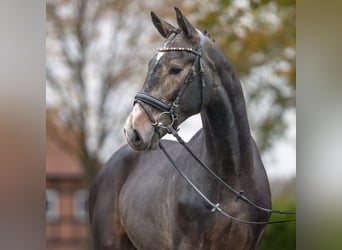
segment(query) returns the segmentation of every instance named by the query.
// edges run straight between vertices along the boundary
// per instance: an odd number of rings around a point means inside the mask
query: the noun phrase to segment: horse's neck
[[[208,104],[201,113],[204,131],[206,151],[208,155],[209,162],[218,172],[222,172],[231,176],[239,176],[250,169],[253,160],[252,141],[249,125],[246,112],[244,99],[240,82],[233,70],[228,69],[220,73],[220,83],[214,88],[212,96]]]

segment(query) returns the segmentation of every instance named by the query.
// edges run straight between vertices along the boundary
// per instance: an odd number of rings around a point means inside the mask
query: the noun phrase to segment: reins
[[[259,210],[270,213],[285,214],[296,214],[296,212],[292,212],[281,210],[274,210],[262,207],[256,204],[243,195],[243,191],[238,191],[224,181],[203,162],[197,157],[178,134],[175,122],[177,118],[176,108],[178,107],[180,100],[188,87],[195,77],[196,69],[197,65],[199,68],[202,90],[201,111],[203,107],[204,93],[205,82],[203,65],[201,59],[202,55],[201,50],[204,44],[204,40],[201,34],[200,38],[200,42],[197,49],[187,48],[162,48],[158,50],[159,52],[182,51],[193,53],[196,57],[188,74],[186,77],[183,85],[175,99],[172,103],[166,103],[147,93],[143,92],[139,92],[136,94],[134,103],[138,103],[143,109],[149,118],[156,132],[159,134],[159,128],[163,128],[167,130],[167,133],[172,134],[176,139],[201,166],[225,187],[235,194],[237,199],[240,199],[251,206]],[[159,146],[162,151],[176,170],[190,186],[205,202],[211,206],[211,213],[216,211],[226,217],[239,222],[247,224],[271,224],[289,222],[293,222],[297,219],[278,220],[272,221],[249,221],[238,218],[231,215],[221,208],[219,203],[214,203],[199,190],[196,186],[176,164],[163,145],[160,140]],[[146,107],[145,104],[149,105],[163,112],[155,120],[152,115]],[[165,115],[170,115],[170,123],[166,125],[161,122],[161,118]]]
[[[173,166],[177,171],[185,180],[192,188],[195,192],[199,194],[212,208],[211,212],[217,211],[226,217],[239,222],[247,224],[270,224],[290,222],[295,222],[297,219],[278,220],[272,221],[249,221],[245,220],[235,217],[231,216],[228,212],[221,208],[219,203],[214,203],[199,190],[191,181],[182,170],[178,167],[164,147],[160,141],[159,146],[160,148],[169,160]],[[213,176],[221,183],[232,192],[237,195],[236,198],[242,200],[248,204],[262,211],[271,213],[286,214],[296,214],[296,212],[292,212],[281,210],[274,210],[261,207],[257,205],[242,194],[243,191],[238,192],[235,189],[225,182],[217,175],[203,162],[196,156],[186,144],[183,139],[179,135],[178,133],[171,125],[167,126],[168,132],[172,134],[177,140],[190,154],[201,166]]]

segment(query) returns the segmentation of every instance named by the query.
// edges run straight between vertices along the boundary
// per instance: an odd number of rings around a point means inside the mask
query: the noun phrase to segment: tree
[[[285,113],[295,107],[295,0],[287,0],[271,1],[267,0],[241,1],[203,0],[199,1],[167,1],[163,2],[106,0],[102,1],[88,0],[48,0],[46,9],[47,17],[47,37],[46,41],[47,57],[46,75],[47,81],[47,123],[51,124],[49,132],[79,157],[85,168],[90,183],[100,166],[123,140],[122,131],[123,123],[131,107],[134,94],[141,85],[146,73],[146,64],[162,41],[150,22],[149,11],[154,10],[163,18],[174,24],[174,13],[173,6],[177,5],[195,26],[208,30],[231,61],[241,79],[246,96],[250,120],[259,148],[263,151],[269,149],[286,128]],[[69,147],[61,135],[60,131],[74,135],[78,147]]]
[[[55,133],[54,138],[60,141],[80,159],[84,167],[88,181],[91,182],[102,161],[101,154],[108,144],[118,144],[122,139],[117,132],[122,125],[124,116],[131,104],[131,100],[118,95],[120,87],[125,84],[133,87],[127,90],[134,91],[137,86],[137,77],[145,66],[141,61],[148,48],[148,32],[144,33],[146,16],[138,18],[141,12],[141,4],[115,0],[100,1],[90,0],[48,0],[46,5],[47,21],[47,37],[46,41],[47,57],[46,69],[47,89],[47,124],[55,124],[49,127],[48,133]],[[70,147],[60,134],[61,130],[68,134],[74,134],[77,147]],[[145,43],[145,50],[141,49],[140,43]]]

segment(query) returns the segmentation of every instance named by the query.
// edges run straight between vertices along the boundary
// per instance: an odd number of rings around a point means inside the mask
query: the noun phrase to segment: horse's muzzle
[[[157,149],[159,139],[157,135],[156,137],[154,132],[151,136],[147,136],[143,137],[137,129],[124,129],[124,131],[126,138],[127,142],[132,149],[136,151],[144,151]]]
[[[144,151],[157,149],[159,144],[159,138],[158,134],[143,110],[138,106],[140,105],[135,105],[132,112],[128,117],[125,124],[124,132],[127,142],[132,149],[136,151]]]

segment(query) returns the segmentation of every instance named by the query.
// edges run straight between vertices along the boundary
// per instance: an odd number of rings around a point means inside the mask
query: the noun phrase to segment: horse
[[[128,116],[124,128],[127,144],[115,152],[98,174],[90,191],[89,206],[91,227],[96,249],[134,249],[159,250],[176,249],[180,250],[199,249],[223,250],[258,249],[267,223],[241,223],[251,221],[269,221],[270,212],[260,210],[245,202],[201,168],[196,158],[218,175],[223,182],[227,183],[251,199],[258,206],[271,208],[271,196],[269,182],[256,144],[251,135],[241,83],[230,62],[208,33],[197,30],[182,13],[179,9],[175,8],[178,27],[174,26],[151,12],[152,22],[162,37],[166,39],[162,46],[149,62],[147,76],[141,91],[136,95],[132,111]],[[201,117],[203,127],[185,145],[193,154],[193,158],[178,142],[160,139],[167,133],[176,133],[178,126],[188,118],[199,113]],[[219,203],[231,217],[226,217],[216,211],[171,165],[175,164],[199,191],[208,199]],[[161,145],[171,159],[166,156],[161,149]]]

